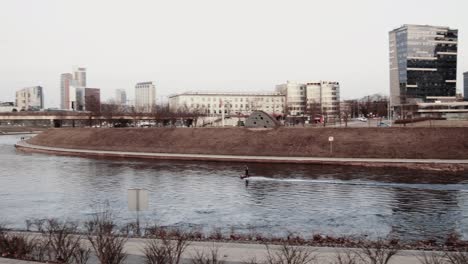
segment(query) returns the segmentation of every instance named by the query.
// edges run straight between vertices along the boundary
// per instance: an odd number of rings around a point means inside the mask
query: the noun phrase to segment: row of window
[[[202,96],[201,101],[206,102],[204,101],[211,102],[217,102],[221,100],[221,101],[238,102],[248,102],[253,101],[280,102],[284,102],[284,98],[270,98],[266,97],[246,98],[233,98],[229,99],[225,98],[219,98],[213,97],[215,98],[209,97],[203,97]],[[191,96],[190,101],[195,101],[195,98]],[[196,98],[199,99],[201,98]]]
[[[216,108],[222,108],[222,106],[221,104],[217,105],[213,104],[214,105],[209,104],[205,105],[206,104],[191,104],[190,107],[193,108]],[[225,107],[226,108],[233,108],[233,105],[235,109],[236,108],[244,108],[248,109],[255,106],[251,106],[247,104],[239,104],[241,105],[235,104],[235,105],[230,104],[226,104]],[[273,109],[276,108],[282,108],[282,105],[272,105],[271,108]],[[263,108],[263,105],[258,105],[255,107],[262,108]],[[266,105],[265,108],[269,109],[270,107],[269,105]]]

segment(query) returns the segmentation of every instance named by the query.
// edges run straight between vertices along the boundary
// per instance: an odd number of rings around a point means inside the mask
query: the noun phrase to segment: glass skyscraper
[[[429,97],[454,97],[456,93],[457,53],[458,30],[445,27],[422,25],[405,25],[394,30],[389,33],[390,48],[390,103],[393,108],[403,104],[412,104],[420,102],[426,102]]]

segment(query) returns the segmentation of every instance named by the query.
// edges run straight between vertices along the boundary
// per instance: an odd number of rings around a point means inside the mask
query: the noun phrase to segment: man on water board
[[[245,175],[241,175],[240,178],[242,179],[250,177],[249,173],[249,169],[248,166],[245,166]]]

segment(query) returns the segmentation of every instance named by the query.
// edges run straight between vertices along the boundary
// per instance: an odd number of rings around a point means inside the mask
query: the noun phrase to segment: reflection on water
[[[316,233],[339,235],[378,235],[395,234],[404,239],[419,239],[433,237],[443,237],[456,230],[468,238],[468,175],[411,171],[407,170],[322,166],[263,164],[250,164],[251,179],[248,188],[239,177],[243,170],[243,164],[233,163],[209,163],[158,161],[91,159],[33,154],[18,152],[12,146],[21,136],[0,136],[0,218],[19,228],[24,228],[24,219],[54,217],[74,219],[87,219],[95,206],[108,202],[114,210],[119,222],[133,221],[135,214],[127,211],[127,188],[148,188],[150,197],[149,211],[141,214],[144,221],[186,227],[200,227],[207,231],[217,227],[228,230],[232,227],[241,232],[248,232],[253,229],[266,234],[283,234],[287,232],[299,232],[306,236]]]

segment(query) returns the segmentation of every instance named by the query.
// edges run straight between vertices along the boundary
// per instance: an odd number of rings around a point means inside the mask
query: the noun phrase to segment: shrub
[[[214,246],[208,250],[210,251],[208,252],[196,250],[194,256],[192,256],[192,263],[195,264],[222,264],[226,263],[224,261],[219,259],[219,257],[218,250],[220,249]]]
[[[148,239],[143,250],[143,252],[146,258],[146,263],[151,264],[179,264],[183,253],[186,249],[189,243],[190,234],[181,232],[180,230],[176,230],[171,232],[171,236],[166,235],[159,237],[161,239]]]
[[[95,214],[92,220],[88,221],[85,225],[87,229],[87,238],[95,252],[96,255],[101,264],[120,264],[124,262],[127,256],[124,252],[124,245],[128,238],[118,236],[115,230],[117,228],[112,219],[112,215],[108,209],[104,211]]]

